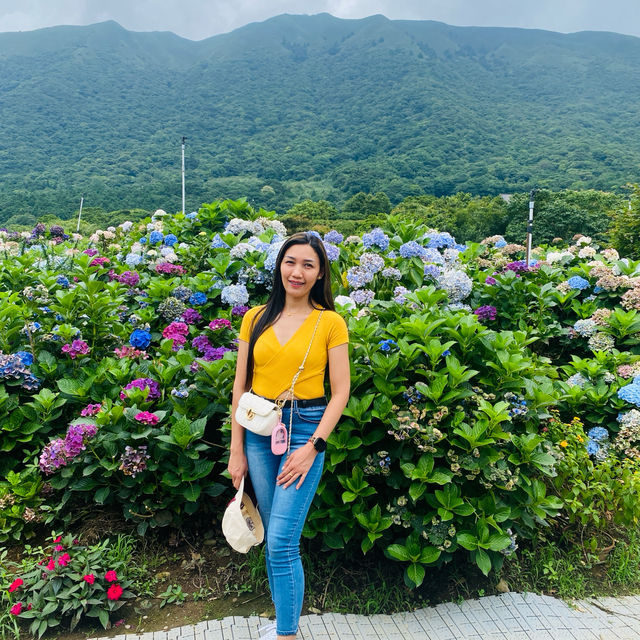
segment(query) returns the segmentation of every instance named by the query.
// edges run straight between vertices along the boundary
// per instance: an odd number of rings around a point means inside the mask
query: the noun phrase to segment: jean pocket
[[[324,412],[326,408],[324,405],[319,407],[297,407],[295,413],[296,417],[300,419],[301,421],[309,423],[318,424],[321,420],[323,416]]]

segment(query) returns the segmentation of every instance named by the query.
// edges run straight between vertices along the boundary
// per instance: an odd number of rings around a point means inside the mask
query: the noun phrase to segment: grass
[[[573,544],[569,541],[562,543],[542,539],[521,551],[516,558],[505,564],[503,575],[511,590],[545,593],[565,599],[582,598],[596,596],[612,596],[623,595],[640,591],[640,529],[629,531],[611,531],[604,536],[592,536],[589,545]]]

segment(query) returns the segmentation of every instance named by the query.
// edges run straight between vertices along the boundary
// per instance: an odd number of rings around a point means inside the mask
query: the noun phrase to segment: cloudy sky
[[[0,0],[0,32],[34,29],[63,24],[83,25],[113,19],[129,30],[140,31],[158,30],[167,31],[195,40],[230,31],[247,23],[261,21],[281,13],[310,14],[326,12],[341,18],[359,18],[380,13],[392,19],[438,20],[452,25],[501,26],[535,28],[564,32],[587,30],[603,30],[640,36],[640,0],[264,0]]]

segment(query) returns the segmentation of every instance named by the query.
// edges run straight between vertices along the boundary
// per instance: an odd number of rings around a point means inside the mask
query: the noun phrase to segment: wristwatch
[[[313,436],[309,438],[309,442],[311,442],[317,452],[323,452],[326,450],[327,446],[326,440],[320,437]]]

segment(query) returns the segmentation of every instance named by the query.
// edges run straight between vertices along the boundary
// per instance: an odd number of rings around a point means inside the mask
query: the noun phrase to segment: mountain
[[[540,187],[615,189],[636,178],[640,159],[640,139],[634,134],[640,123],[640,38],[601,32],[559,33],[526,29],[455,27],[431,21],[393,21],[379,15],[359,20],[344,20],[323,13],[315,16],[283,15],[195,43],[170,33],[134,33],[111,21],[84,27],[56,27],[30,32],[0,34],[0,221],[49,212],[70,217],[83,193],[87,204],[109,209],[138,207],[180,210],[180,139],[187,136],[187,208],[215,198],[248,195],[253,204],[283,209],[306,197],[328,199],[339,204],[358,191],[385,191],[393,201],[422,192],[440,195],[461,191],[494,194]]]

